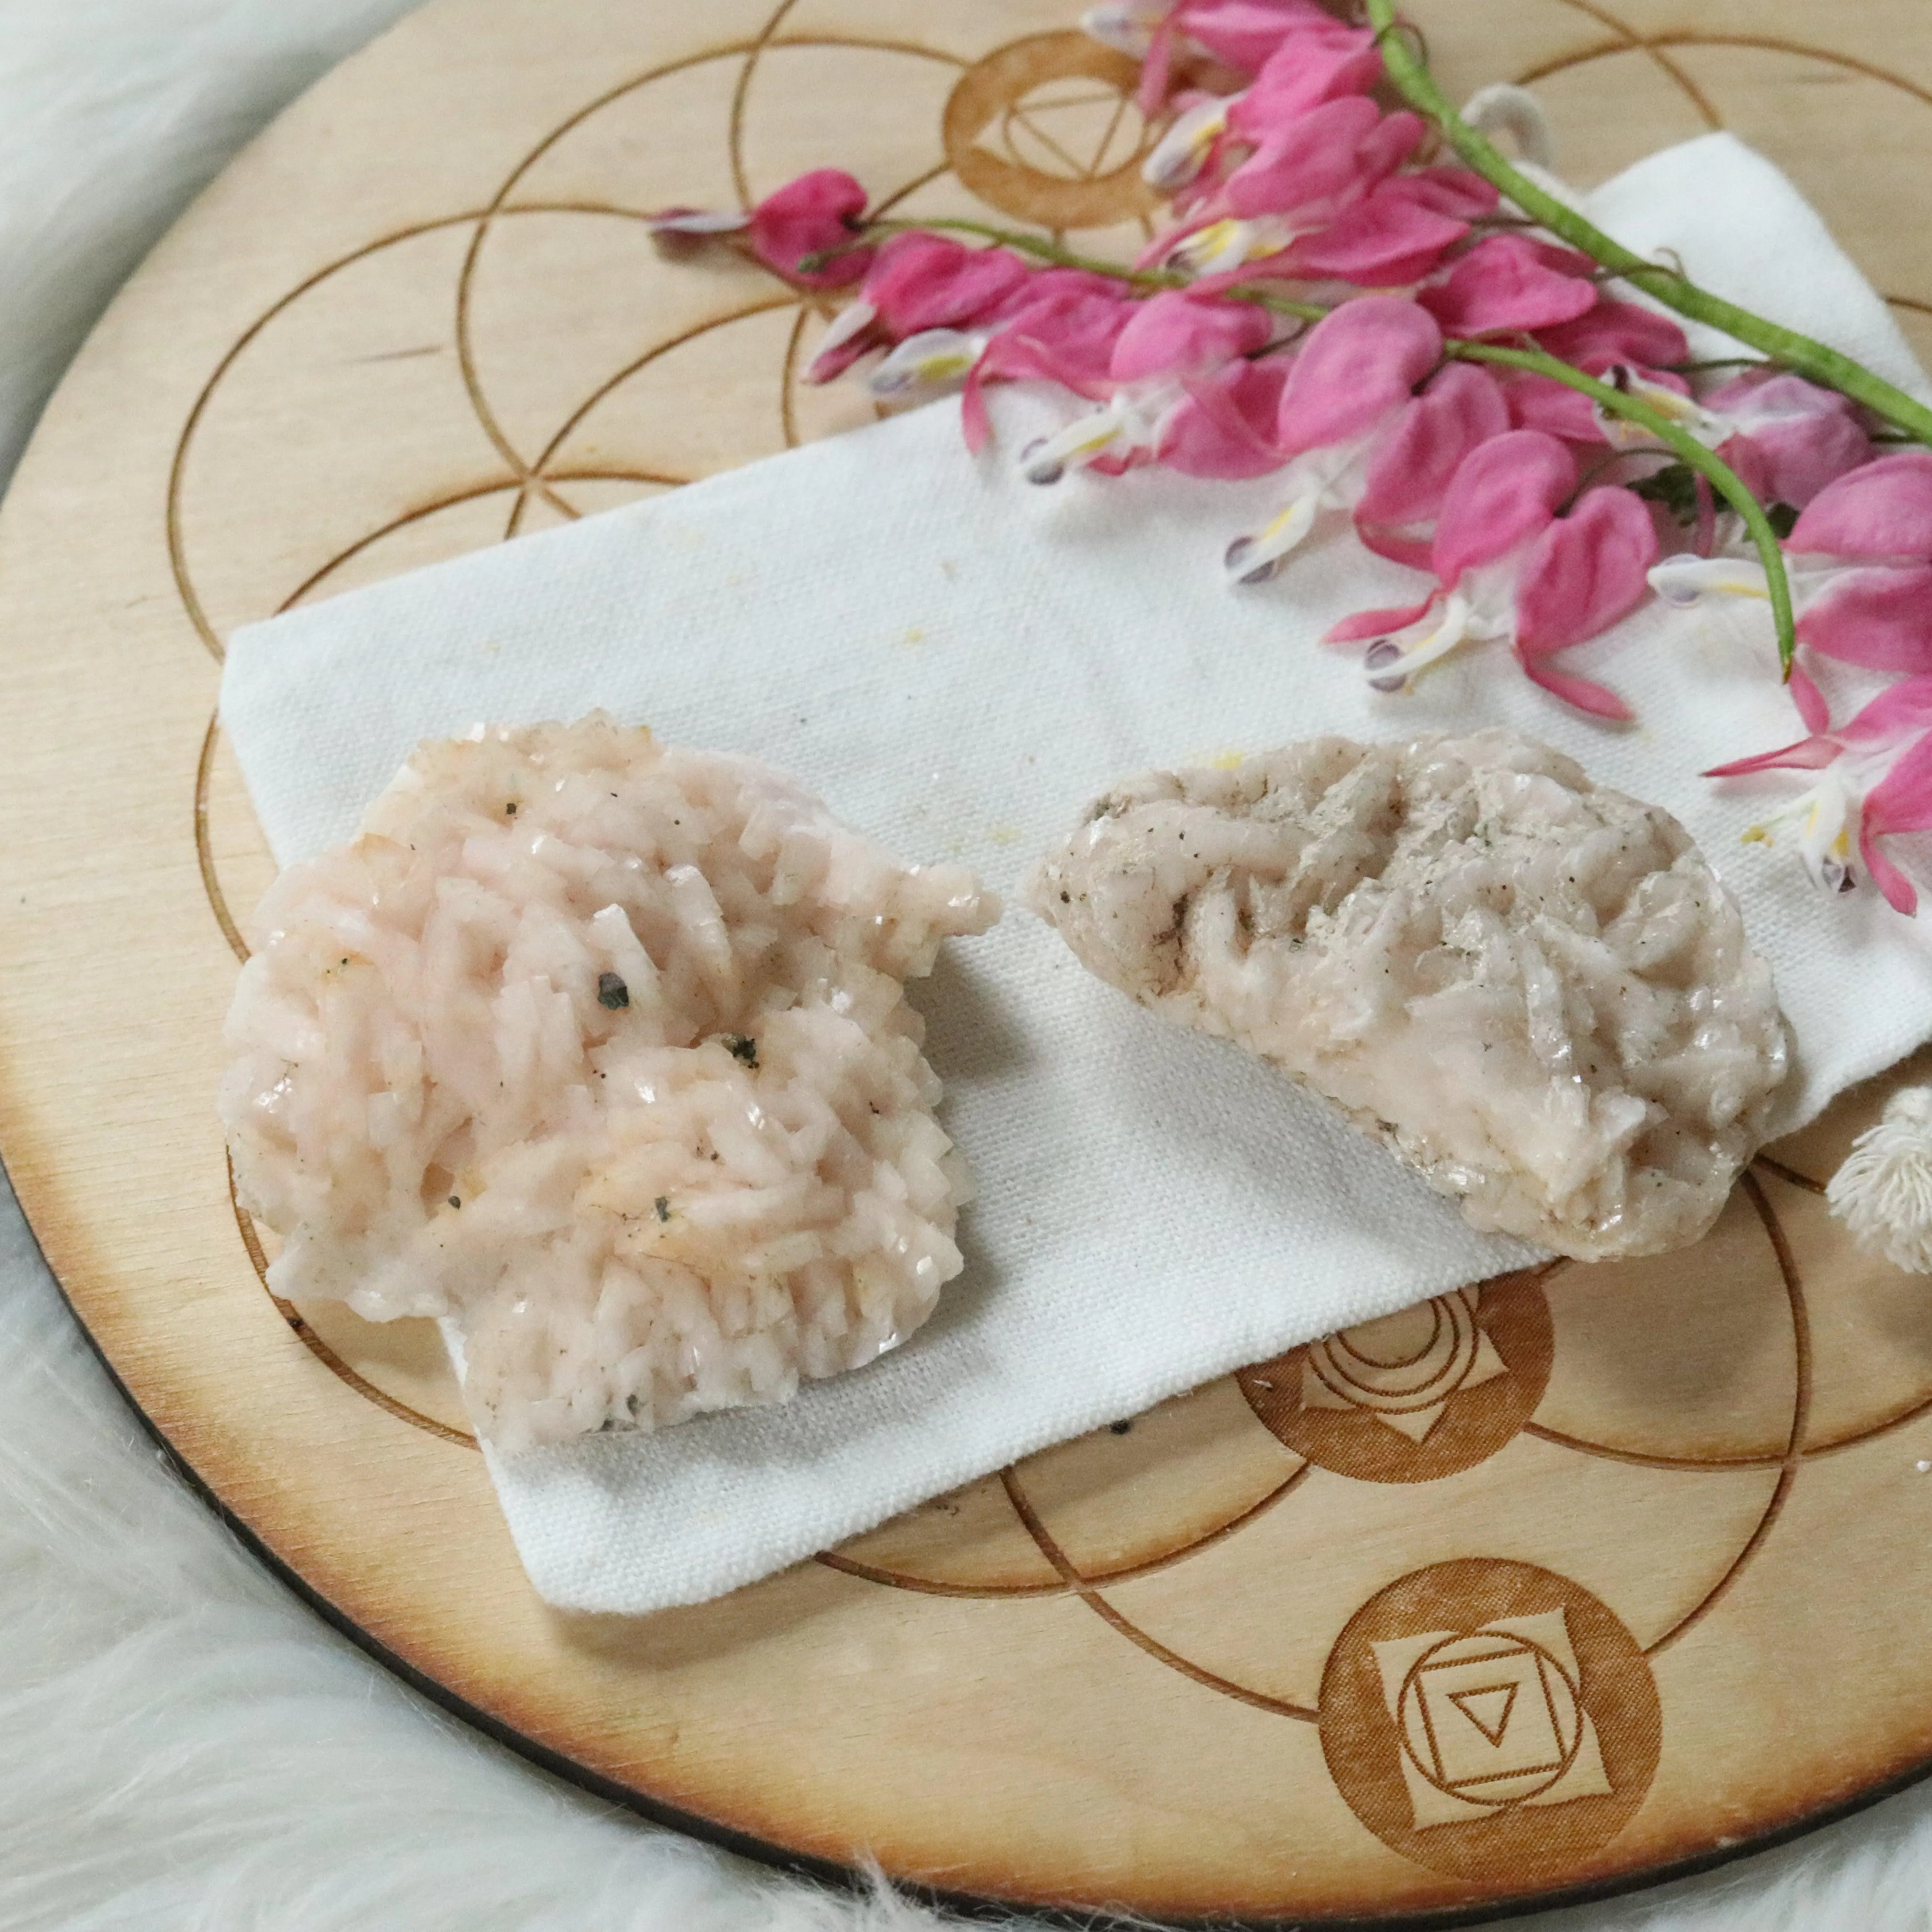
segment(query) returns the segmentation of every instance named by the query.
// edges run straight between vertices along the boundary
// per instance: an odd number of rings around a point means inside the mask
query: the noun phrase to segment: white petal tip
[[[1228,545],[1222,560],[1226,580],[1231,586],[1258,585],[1270,580],[1280,574],[1284,560],[1281,555],[1263,554],[1256,538],[1245,536],[1237,538]]]
[[[1024,481],[1037,486],[1050,485],[1060,481],[1065,473],[1065,465],[1052,454],[1047,439],[1039,439],[1022,451],[1016,466]]]

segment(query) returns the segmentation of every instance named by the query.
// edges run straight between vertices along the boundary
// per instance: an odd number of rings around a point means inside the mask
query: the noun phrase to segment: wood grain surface
[[[302,100],[212,188],[116,304],[54,401],[0,517],[0,718],[10,836],[0,851],[0,1149],[50,1260],[105,1358],[185,1466],[329,1612],[459,1707],[604,1790],[782,1856],[886,1870],[956,1895],[1298,1922],[1448,1916],[1636,1882],[1804,1826],[1932,1762],[1932,1293],[1846,1248],[1819,1187],[1883,1091],[1862,1092],[1755,1166],[1702,1246],[1665,1262],[1548,1269],[1480,1286],[1288,1355],[1024,1463],[721,1604],[632,1622],[550,1612],[524,1581],[433,1337],[269,1299],[256,1232],[235,1212],[211,1099],[244,910],[269,868],[212,716],[222,639],[241,621],[732,466],[858,419],[856,396],[798,383],[822,310],[748,266],[672,267],[652,254],[638,214],[665,203],[732,205],[812,164],[848,165],[905,213],[988,212],[1118,248],[1146,219],[1129,68],[1072,32],[1072,1],[436,0]],[[1932,11],[1906,0],[1824,10],[1784,0],[1428,0],[1415,10],[1452,94],[1498,77],[1532,80],[1558,125],[1564,170],[1586,185],[1660,144],[1725,124],[1770,152],[1819,205],[1922,346],[1932,344],[1932,234],[1920,195],[1932,148]]]

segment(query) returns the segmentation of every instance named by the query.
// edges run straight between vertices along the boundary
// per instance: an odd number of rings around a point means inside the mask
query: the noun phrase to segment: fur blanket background
[[[76,1336],[3,1184],[0,1184],[0,1926],[10,1932],[931,1932],[938,1918],[886,1895],[862,1900],[816,1891],[618,1814],[527,1766],[428,1706],[337,1636],[261,1572],[165,1469]],[[405,0],[0,0],[0,476],[9,471],[39,407],[100,306],[188,200],[281,104],[404,9]],[[1517,1923],[1554,1932],[1904,1932],[1932,1926],[1932,1784],[1793,1846],[1665,1892]]]

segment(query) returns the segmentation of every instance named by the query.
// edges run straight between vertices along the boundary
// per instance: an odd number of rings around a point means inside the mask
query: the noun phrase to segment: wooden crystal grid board
[[[441,1694],[560,1768],[712,1833],[836,1867],[871,1852],[892,1873],[958,1893],[1265,1918],[1424,1916],[1630,1883],[1816,1820],[1932,1760],[1925,1602],[1932,1579],[1932,1305],[1922,1285],[1848,1251],[1818,1187],[1883,1096],[1868,1091],[1757,1164],[1701,1249],[1663,1262],[1549,1270],[1480,1286],[1313,1346],[1024,1463],[724,1603],[636,1622],[554,1614],[528,1591],[429,1334],[271,1303],[254,1231],[235,1214],[209,1100],[244,910],[269,868],[212,715],[221,639],[242,620],[686,481],[858,419],[854,394],[797,384],[823,315],[750,268],[662,264],[636,217],[668,202],[730,205],[812,164],[848,164],[907,213],[993,212],[1116,248],[1142,232],[1130,74],[1045,0],[718,0],[701,10],[617,0],[440,0],[316,90],[217,184],[122,296],[55,401],[0,520],[0,699],[14,835],[0,857],[0,1144],[52,1264],[110,1364],[190,1469],[334,1617]],[[1905,202],[1932,142],[1932,16],[1900,0],[1847,10],[1649,0],[1436,0],[1418,11],[1452,93],[1501,76],[1535,81],[1586,182],[1669,140],[1729,124],[1784,163],[1918,334],[1932,308],[1932,230]]]

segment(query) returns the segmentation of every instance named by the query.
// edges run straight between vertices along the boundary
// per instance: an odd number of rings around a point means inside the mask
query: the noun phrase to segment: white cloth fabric
[[[1769,639],[1651,608],[1571,659],[1637,704],[1636,728],[1610,728],[1561,708],[1489,646],[1394,700],[1366,689],[1359,656],[1317,641],[1347,611],[1412,601],[1418,580],[1334,531],[1263,590],[1223,588],[1220,555],[1274,505],[1274,484],[1208,484],[1153,470],[1030,488],[1010,458],[1056,401],[1035,393],[998,399],[997,454],[974,461],[949,404],[246,628],[231,641],[223,716],[275,856],[285,863],[342,840],[415,742],[488,721],[570,718],[599,705],[676,741],[754,754],[798,776],[848,820],[916,860],[964,856],[1002,891],[1112,779],[1334,730],[1364,737],[1502,722],[1571,752],[1600,780],[1669,807],[1688,825],[1742,899],[1754,942],[1772,961],[1798,1047],[1780,1124],[1793,1126],[1932,1034],[1932,982],[1920,934],[1868,892],[1835,901],[1814,892],[1790,851],[1741,846],[1738,833],[1764,802],[1699,778],[1709,764],[1798,735]],[[1454,1209],[1294,1088],[1229,1048],[1175,1029],[1087,975],[1041,921],[1012,905],[988,936],[956,945],[921,1002],[953,1132],[981,1190],[962,1225],[969,1267],[914,1341],[866,1371],[810,1386],[787,1405],[488,1460],[518,1548],[537,1588],[559,1605],[632,1613],[715,1596],[1021,1456],[1310,1338],[1523,1262],[1528,1250],[1470,1231]],[[1712,253],[1720,288],[1776,316],[1802,291],[1808,318],[1903,382],[1923,382],[1884,310],[1780,175],[1726,136],[1713,136],[1650,160],[1602,198],[1701,274],[1705,237],[1751,236]]]

